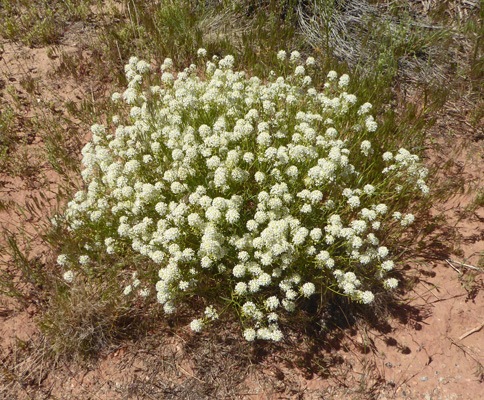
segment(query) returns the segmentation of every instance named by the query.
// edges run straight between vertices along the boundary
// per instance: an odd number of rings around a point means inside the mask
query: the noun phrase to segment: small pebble
[[[385,367],[386,366],[390,368],[394,367],[393,366],[390,362],[386,362],[388,363],[385,363]]]
[[[420,379],[423,381],[427,381],[428,379],[428,377],[426,376],[424,376]]]

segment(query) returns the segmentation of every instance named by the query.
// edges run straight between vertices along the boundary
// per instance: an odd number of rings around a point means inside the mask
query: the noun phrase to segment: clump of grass
[[[14,135],[13,127],[15,123],[15,114],[12,108],[8,104],[0,110],[0,171],[5,171],[8,166],[8,155],[14,150],[17,139],[15,133]]]
[[[142,330],[141,326],[147,322],[146,315],[142,322],[138,311],[126,302],[118,288],[110,287],[106,285],[99,286],[99,282],[84,283],[67,287],[63,282],[57,282],[57,286],[50,299],[45,312],[42,316],[41,327],[48,336],[51,350],[58,356],[68,355],[74,358],[79,357],[84,360],[97,355],[119,341],[135,337],[136,333]]]
[[[312,6],[298,5],[298,16],[304,37],[313,46],[322,50],[328,55],[333,55],[347,63],[362,74],[370,74],[375,80],[384,79],[386,84],[399,75],[426,82],[443,76],[441,64],[436,62],[438,55],[435,46],[449,36],[449,30],[431,23],[423,17],[412,13],[404,2],[374,3],[363,0],[351,0],[343,4],[333,0],[315,1]]]
[[[117,82],[125,86],[126,82],[122,68],[132,54],[136,53],[139,57],[161,63],[165,57],[172,57],[176,67],[183,68],[194,62],[197,49],[201,47],[206,48],[212,54],[239,54],[238,66],[249,69],[255,73],[266,75],[275,64],[275,54],[283,42],[286,49],[301,48],[301,42],[296,33],[296,16],[291,5],[292,1],[284,2],[272,1],[257,3],[231,2],[227,4],[220,2],[198,2],[179,0],[171,2],[157,1],[148,2],[133,0],[126,3],[124,8],[106,16],[104,28],[101,33],[99,42],[108,63],[117,70]],[[259,63],[261,54],[265,56],[266,63]]]
[[[49,45],[58,43],[63,34],[68,23],[87,18],[91,11],[89,6],[99,1],[95,0],[83,0],[79,1],[67,0],[2,0],[0,4],[0,15],[3,22],[0,26],[0,35],[5,38],[22,43],[30,47],[38,46]]]

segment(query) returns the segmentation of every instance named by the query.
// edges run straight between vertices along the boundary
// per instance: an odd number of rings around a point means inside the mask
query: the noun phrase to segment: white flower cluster
[[[83,149],[83,177],[87,189],[76,194],[64,214],[70,230],[104,232],[102,240],[108,254],[117,254],[128,248],[150,260],[158,275],[156,286],[157,299],[167,313],[174,312],[177,302],[212,275],[220,278],[238,299],[246,328],[243,334],[246,339],[282,340],[277,320],[283,313],[294,312],[299,299],[308,298],[327,286],[356,301],[368,304],[374,300],[371,284],[376,278],[387,290],[397,287],[396,279],[386,276],[394,267],[388,249],[380,244],[380,226],[389,219],[387,206],[378,199],[378,182],[367,182],[357,167],[378,150],[367,139],[358,144],[360,150],[350,151],[354,146],[343,131],[347,113],[356,107],[356,97],[345,92],[350,77],[329,72],[326,92],[317,94],[305,69],[315,64],[314,58],[303,62],[298,51],[288,57],[295,73],[288,77],[274,77],[269,83],[233,70],[234,57],[228,56],[217,62],[207,61],[202,79],[195,72],[195,65],[175,74],[170,58],[163,63],[160,86],[144,87],[143,76],[150,71],[150,65],[133,57],[125,68],[129,86],[124,93],[113,95],[113,100],[126,102],[130,108],[128,125],[118,123],[113,135],[102,125],[92,126],[93,138]],[[407,175],[416,179],[417,187],[426,192],[425,177],[416,157],[402,148],[395,157],[385,152],[382,159],[396,162],[383,170],[382,181]],[[366,103],[354,111],[359,124],[370,132],[377,129],[375,120],[368,114],[372,104]],[[208,321],[219,318],[216,309],[209,305],[203,318],[192,321],[190,328],[198,333]],[[128,295],[141,284],[136,278],[124,291]],[[93,262],[86,254],[78,260],[82,266]],[[287,62],[286,53],[282,50],[277,57],[282,62]],[[407,216],[401,219],[403,226],[413,221]],[[65,266],[67,260],[60,255],[58,263]],[[204,59],[207,51],[200,49],[197,54]]]

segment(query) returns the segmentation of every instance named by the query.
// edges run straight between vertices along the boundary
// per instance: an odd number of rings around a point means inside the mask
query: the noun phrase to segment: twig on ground
[[[455,267],[448,259],[444,260],[457,272],[460,274],[462,274],[462,272]]]
[[[456,342],[452,337],[448,336],[447,337],[451,342],[453,344],[462,351],[467,356],[468,356],[474,360],[478,365],[482,367],[482,363],[475,357],[474,356],[470,348],[461,343]]]
[[[184,374],[199,381],[201,383],[206,384],[208,383],[204,381],[197,377],[193,374],[189,372],[185,369],[178,363],[175,363],[176,367],[180,369]]]
[[[484,327],[484,323],[483,321],[480,325],[470,330],[459,337],[459,340],[462,340],[467,337],[474,333],[478,332]]]
[[[434,288],[429,288],[422,282],[421,281],[422,286],[436,298],[436,299],[441,300],[441,298],[436,295],[432,290]],[[435,286],[434,287],[435,289]]]
[[[451,260],[449,259],[450,262],[455,263],[468,268],[474,270],[482,272],[482,269],[477,267],[475,267],[471,265],[465,264],[457,261]]]

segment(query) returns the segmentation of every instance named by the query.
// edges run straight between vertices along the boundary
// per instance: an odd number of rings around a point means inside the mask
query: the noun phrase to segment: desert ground
[[[52,339],[44,328],[46,317],[54,315],[50,298],[55,283],[62,275],[54,262],[60,250],[52,246],[47,229],[49,218],[61,211],[79,183],[80,148],[90,139],[89,126],[115,89],[122,86],[112,72],[126,61],[125,48],[115,50],[117,67],[97,42],[106,24],[129,17],[129,2],[114,2],[120,15],[112,15],[98,3],[91,5],[86,17],[66,19],[50,44],[3,33],[0,44],[0,88],[2,151],[0,155],[0,223],[4,234],[1,240],[0,329],[0,399],[376,399],[477,400],[484,397],[484,118],[482,46],[467,48],[463,38],[461,52],[456,57],[457,69],[464,68],[472,51],[479,52],[480,63],[474,77],[445,72],[441,85],[453,89],[440,106],[430,109],[419,79],[395,80],[389,105],[403,111],[411,105],[426,122],[422,159],[433,172],[435,198],[411,233],[411,242],[406,242],[399,272],[405,281],[398,299],[383,319],[370,322],[348,315],[345,309],[331,309],[331,330],[318,323],[291,331],[280,344],[242,342],[236,322],[201,334],[191,332],[186,314],[165,318],[151,308],[149,322],[137,328],[127,323],[132,332],[106,342],[90,357],[70,357],[70,350],[53,351]],[[475,15],[482,27],[482,4],[457,0],[449,10],[465,19]],[[78,306],[89,314],[96,306],[95,292],[79,300]],[[429,13],[436,5],[431,2],[418,2]]]

